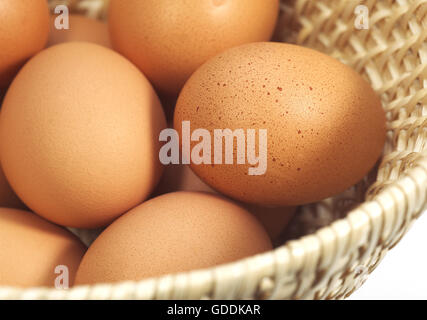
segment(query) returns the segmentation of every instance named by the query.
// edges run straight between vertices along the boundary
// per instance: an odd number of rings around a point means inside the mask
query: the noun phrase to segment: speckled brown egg
[[[113,47],[128,58],[140,68],[158,90],[165,93],[178,94],[184,83],[197,68],[208,59],[228,48],[246,43],[260,41],[267,41],[271,38],[279,12],[279,0],[208,0],[188,1],[152,0],[111,0],[109,11],[109,25]]]
[[[272,248],[268,235],[256,219],[250,213],[228,200],[208,193],[178,192],[161,196],[148,201],[118,219],[102,233],[89,249],[82,261],[76,277],[76,284],[108,283],[127,280],[138,280],[151,277],[209,267],[230,262],[267,251]]]
[[[70,14],[69,17],[69,29],[57,29],[55,22],[58,18],[61,23],[61,18],[55,15],[50,17],[50,32],[47,46],[49,47],[60,43],[76,41],[84,41],[98,44],[106,47],[111,48],[111,44],[107,24],[98,20],[79,15]]]
[[[218,193],[201,180],[187,165],[167,165],[159,184],[154,191],[153,196],[162,195],[168,193],[180,191],[205,192],[213,193],[218,195]],[[238,204],[242,206],[258,218],[266,230],[272,240],[275,242],[284,231],[296,212],[296,207],[290,207],[268,208],[239,202]]]
[[[0,286],[29,287],[53,287],[57,284],[65,286],[68,278],[68,286],[72,286],[78,267],[86,249],[79,239],[68,231],[44,220],[32,213],[13,209],[0,208]]]
[[[165,117],[158,98],[149,82],[137,68],[116,52],[98,45],[84,42],[72,42],[51,47],[38,54],[23,67],[11,85],[4,101],[0,117],[0,146],[1,162],[6,176],[12,187],[27,206],[43,217],[58,224],[71,227],[94,228],[109,224],[116,218],[142,202],[148,197],[160,178],[163,169],[158,157],[160,145],[158,139],[160,131],[166,126]]]
[[[49,29],[49,14],[47,0],[2,0],[0,3],[0,87],[4,88],[8,86],[22,65],[31,57],[38,52],[43,49],[47,41]]]
[[[190,120],[192,132],[200,127],[208,130],[212,139],[210,160],[200,165],[190,164],[193,171],[209,185],[232,198],[260,205],[275,206],[298,205],[317,201],[341,192],[359,181],[374,165],[382,153],[386,133],[385,116],[379,97],[365,80],[351,68],[328,56],[311,49],[283,43],[254,43],[231,49],[211,59],[194,73],[183,89],[178,100],[174,118],[174,127],[182,135],[182,122]],[[248,129],[254,129],[256,134],[255,143],[256,156],[260,155],[260,130],[266,130],[267,145],[261,154],[266,154],[266,169],[251,175],[249,169],[258,167],[257,163],[253,161],[243,152],[244,164],[237,164],[237,147],[234,143],[233,164],[221,164],[215,160],[214,129],[243,129],[245,141],[249,141]],[[219,159],[224,158],[224,152],[219,151]],[[192,147],[200,142],[194,141],[190,143]]]

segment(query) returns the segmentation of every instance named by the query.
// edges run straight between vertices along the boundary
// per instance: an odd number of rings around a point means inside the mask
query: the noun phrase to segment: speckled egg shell
[[[192,170],[209,185],[232,198],[261,205],[276,206],[298,205],[317,201],[341,192],[359,181],[375,164],[382,152],[386,132],[385,115],[379,98],[367,82],[351,68],[328,56],[311,49],[283,43],[254,43],[231,49],[211,59],[194,73],[183,89],[178,100],[174,118],[175,129],[181,134],[182,121],[191,120],[191,130],[206,128],[214,138],[214,129],[267,129],[267,172],[263,175],[248,175],[249,164],[241,165],[191,165]]]

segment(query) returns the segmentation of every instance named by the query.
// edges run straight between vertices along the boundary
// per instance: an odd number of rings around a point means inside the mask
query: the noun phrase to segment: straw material
[[[387,114],[389,132],[382,160],[378,165],[362,182],[340,195],[313,205],[303,207],[284,234],[284,244],[273,251],[227,265],[209,269],[136,282],[78,287],[65,291],[40,288],[22,290],[17,288],[0,288],[0,298],[17,299],[300,299],[341,299],[348,296],[363,283],[369,273],[377,266],[389,249],[396,244],[426,207],[427,181],[427,0],[315,0],[282,1],[282,12],[275,40],[291,42],[317,49],[338,59],[351,66],[368,80],[381,97]],[[62,1],[54,0],[51,4],[65,3],[70,5],[74,11],[83,12],[94,17],[105,18],[107,0],[74,0]],[[355,29],[355,8],[362,3],[369,9],[369,30]],[[89,243],[94,237],[86,231],[78,231]]]

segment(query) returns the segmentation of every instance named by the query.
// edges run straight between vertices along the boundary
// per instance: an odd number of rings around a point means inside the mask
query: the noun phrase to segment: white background
[[[397,245],[387,253],[384,259],[368,278],[364,285],[349,298],[350,300],[369,299],[420,299],[427,300],[427,212],[425,212],[413,225],[409,231]]]

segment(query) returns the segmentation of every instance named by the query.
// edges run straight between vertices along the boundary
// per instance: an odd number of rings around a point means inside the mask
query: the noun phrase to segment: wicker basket
[[[313,205],[303,207],[284,234],[283,245],[270,252],[230,264],[209,269],[136,282],[78,287],[65,291],[42,288],[27,289],[9,288],[0,288],[0,298],[19,299],[248,299],[341,299],[347,297],[362,284],[368,274],[377,266],[389,249],[399,241],[426,206],[427,180],[427,0],[298,0],[294,1],[282,1],[282,13],[275,40],[291,42],[317,49],[339,59],[354,68],[367,79],[382,98],[388,121],[388,138],[381,163],[362,182],[340,195]],[[108,0],[50,0],[52,6],[61,3],[69,4],[73,10],[104,19]],[[369,30],[355,29],[355,9],[361,3],[369,9]],[[93,238],[93,234],[82,230],[78,232],[87,242]]]

